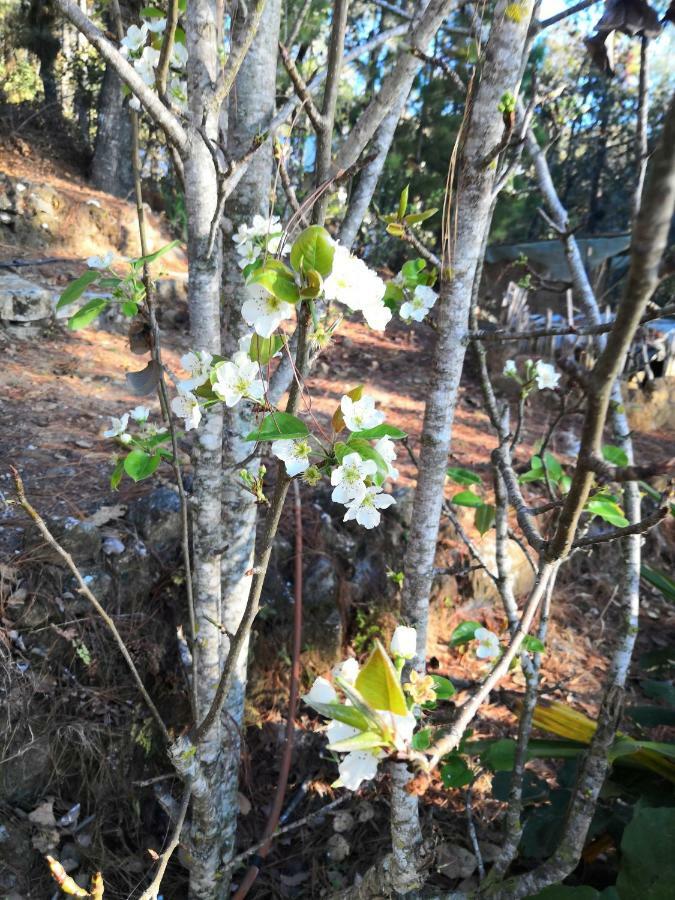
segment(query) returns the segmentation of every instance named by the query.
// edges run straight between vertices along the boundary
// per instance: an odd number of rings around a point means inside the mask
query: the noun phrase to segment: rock
[[[675,376],[656,378],[645,388],[624,387],[625,406],[631,429],[647,432],[663,430],[668,431],[675,429]]]
[[[111,537],[107,537],[104,541],[102,547],[103,553],[106,555],[119,555],[125,552],[125,546],[119,538]]]
[[[147,496],[141,498],[129,507],[127,518],[136,528],[141,538],[160,555],[172,556],[177,550],[181,541],[181,525],[180,502],[177,492],[171,488],[163,486],[154,490]]]
[[[357,818],[360,823],[364,823],[374,818],[375,812],[373,805],[368,800],[363,800],[358,804],[357,811]]]
[[[73,517],[47,519],[47,526],[55,538],[67,552],[71,554],[78,565],[99,561],[101,553],[101,535],[98,529],[90,523],[81,521]],[[27,544],[34,548],[37,544],[43,545],[46,553],[56,562],[63,563],[61,557],[49,547],[44,545],[43,539],[36,529],[32,529],[27,535]]]
[[[355,822],[353,815],[346,811],[338,811],[333,818],[333,828],[336,833],[346,833],[350,831],[354,828]]]
[[[340,834],[333,834],[326,843],[326,852],[328,859],[334,862],[340,862],[344,860],[350,855],[351,849],[349,844],[345,838]]]
[[[469,878],[477,868],[477,860],[473,853],[458,845],[445,843],[438,848],[437,855],[437,867],[446,877],[464,879]]]
[[[499,844],[488,842],[479,842],[481,855],[484,863],[492,863],[496,861],[500,854],[502,849]]]
[[[9,326],[17,326],[23,330],[27,324],[40,323],[44,325],[52,323],[54,316],[54,295],[51,291],[12,273],[0,272],[0,318]]]

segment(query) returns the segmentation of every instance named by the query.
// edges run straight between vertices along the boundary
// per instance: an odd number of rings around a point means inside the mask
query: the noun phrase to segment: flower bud
[[[413,658],[416,652],[416,644],[417,634],[415,628],[404,626],[398,626],[395,630],[391,641],[390,648],[392,655],[408,659]]]

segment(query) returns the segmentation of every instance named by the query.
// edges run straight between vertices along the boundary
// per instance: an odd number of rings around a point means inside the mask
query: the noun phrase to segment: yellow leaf
[[[390,658],[379,641],[376,641],[374,650],[356,679],[355,686],[369,705],[376,709],[389,711],[398,715],[406,715],[408,710],[398,674]]]
[[[101,900],[104,893],[104,885],[101,871],[96,873],[91,880],[91,885],[90,896],[96,900]]]

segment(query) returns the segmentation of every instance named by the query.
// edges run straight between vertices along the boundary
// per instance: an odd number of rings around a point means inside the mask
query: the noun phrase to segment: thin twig
[[[162,881],[171,857],[179,845],[181,833],[184,825],[191,796],[191,781],[188,779],[185,784],[180,810],[174,828],[170,842],[160,856],[158,869],[151,883],[138,900],[157,900]]]

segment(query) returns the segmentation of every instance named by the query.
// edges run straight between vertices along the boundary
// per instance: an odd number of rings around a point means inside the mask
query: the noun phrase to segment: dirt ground
[[[21,338],[0,330],[0,558],[5,565],[20,569],[29,563],[23,545],[26,521],[14,505],[9,466],[14,464],[22,474],[30,500],[44,514],[84,519],[103,505],[125,504],[150,488],[124,479],[118,493],[110,491],[111,449],[102,433],[110,416],[118,416],[138,402],[126,386],[125,373],[140,368],[139,357],[131,354],[121,323],[109,322],[73,334],[60,323],[38,336]],[[433,333],[427,325],[410,328],[395,324],[380,335],[368,331],[359,323],[347,321],[308,382],[314,410],[327,420],[344,392],[362,382],[387,414],[387,421],[408,431],[412,453],[418,451]],[[561,579],[554,600],[548,652],[542,665],[545,696],[563,700],[592,715],[596,711],[617,611],[611,555],[581,556]],[[325,864],[327,843],[338,831],[336,814],[316,819],[278,839],[250,897],[321,897],[339,883],[346,883],[386,846],[386,802],[372,784],[338,808],[354,817],[346,837],[350,849],[346,858]],[[287,692],[286,668],[276,659],[255,661],[264,671],[265,690],[256,697],[256,723],[245,735],[239,844],[244,849],[260,839],[274,786]],[[475,618],[500,631],[504,617],[496,605],[440,595],[435,598],[434,625],[430,639],[430,665],[459,684],[458,703],[483,673],[477,659],[447,647],[450,630],[462,619]],[[326,756],[317,764],[317,721],[303,710],[299,718],[294,780],[286,799],[297,804],[288,820],[302,818],[333,798],[334,765]],[[453,432],[452,463],[488,474],[489,453],[495,442],[478,407],[478,389],[467,366]],[[15,142],[0,153],[0,172],[47,182],[63,191],[92,193],[76,168],[29,156],[36,151]],[[466,843],[462,791],[446,791],[438,781],[426,792],[424,817],[436,840]],[[92,247],[88,237],[69,234],[66,242],[49,247],[49,254],[64,261],[17,270],[19,274],[58,290],[83,269],[77,259],[109,247]],[[524,682],[516,670],[492,695],[476,723],[475,737],[506,735],[515,723],[514,701]],[[648,651],[667,647],[675,617],[659,594],[646,587],[637,658]],[[180,354],[190,349],[184,303],[179,299],[162,312],[165,363],[178,372]],[[474,787],[481,840],[497,840],[502,804],[490,797],[490,778],[484,775]],[[651,431],[634,435],[639,461],[647,462],[675,455],[675,435]],[[518,461],[525,464],[554,411],[545,403],[536,403],[528,415]],[[0,239],[0,261],[36,257],[35,248],[23,247],[6,234]],[[662,539],[649,538],[648,549],[661,562],[675,547],[675,535],[665,529]],[[415,467],[402,450],[399,459],[402,486],[414,486]],[[173,866],[165,897],[183,897],[181,869]],[[444,530],[439,545],[439,556],[457,551],[456,540]],[[644,674],[636,662],[629,689],[631,700],[640,699],[639,677]],[[130,869],[127,885],[142,879],[149,858],[143,853],[141,868]],[[552,448],[569,461],[564,434]],[[496,372],[501,371],[505,353],[490,358]],[[117,207],[121,202],[97,194],[99,202]],[[111,888],[106,897],[127,896],[121,888]],[[171,478],[168,468],[159,472],[159,480]],[[158,415],[156,399],[146,402]],[[168,275],[181,274],[178,262]],[[128,857],[141,858],[138,847]],[[438,875],[440,888],[449,883]],[[10,628],[7,616],[0,624]]]

